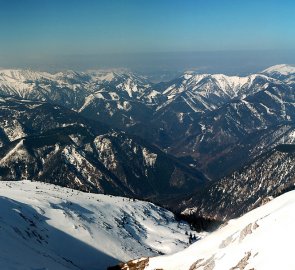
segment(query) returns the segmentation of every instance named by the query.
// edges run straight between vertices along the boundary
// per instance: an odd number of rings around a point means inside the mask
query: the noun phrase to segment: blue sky
[[[124,60],[119,64],[114,60],[124,56],[148,54],[166,53],[174,53],[180,55],[184,53],[217,52],[223,53],[241,51],[241,53],[252,51],[254,55],[262,51],[283,52],[292,52],[295,48],[295,1],[281,0],[181,0],[0,0],[0,66],[11,65],[46,65],[78,65],[79,60],[86,68],[88,59],[95,66],[94,56],[105,65],[124,65]],[[111,63],[106,63],[109,58]]]

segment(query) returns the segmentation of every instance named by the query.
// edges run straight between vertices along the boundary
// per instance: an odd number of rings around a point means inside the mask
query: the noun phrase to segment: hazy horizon
[[[80,1],[76,0],[42,0],[10,1],[0,0],[1,5],[0,16],[0,68],[27,68],[54,72],[67,69],[81,71],[89,69],[118,68],[127,68],[133,71],[148,73],[176,73],[191,69],[211,73],[224,73],[230,75],[243,75],[259,71],[269,66],[282,63],[295,64],[295,36],[293,35],[295,24],[292,11],[295,3],[287,0],[283,1],[267,0],[242,2],[230,0],[221,1],[213,0],[206,1],[194,0],[183,1],[177,0],[148,1],[140,0],[101,0],[97,1],[89,0]]]
[[[5,65],[5,61],[0,59],[1,64],[0,69],[11,68],[29,69],[43,71],[52,72],[52,73],[65,70],[84,71],[94,69],[118,69],[123,68],[149,76],[157,81],[162,80],[168,80],[177,76],[181,73],[185,71],[191,70],[202,73],[222,73],[228,75],[239,75],[241,76],[259,72],[272,65],[283,64],[295,65],[295,51],[287,51],[283,52],[275,51],[209,51],[205,52],[186,52],[164,53],[128,54],[90,55],[68,55],[51,57],[50,61],[40,63],[38,59],[27,59],[22,63],[19,62],[20,57],[14,64],[10,64]]]

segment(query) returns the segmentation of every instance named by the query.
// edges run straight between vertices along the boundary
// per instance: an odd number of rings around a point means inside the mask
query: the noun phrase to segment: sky
[[[295,64],[295,1],[291,0],[106,0],[0,0],[0,67],[25,67],[47,69],[77,69],[122,67],[152,70],[200,69],[233,72],[246,72],[251,69],[256,69],[273,64],[284,63]]]

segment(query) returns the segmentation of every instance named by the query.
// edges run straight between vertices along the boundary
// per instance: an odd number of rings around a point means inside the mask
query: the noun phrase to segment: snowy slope
[[[172,270],[191,270],[198,269],[230,270],[239,269],[248,270],[253,269],[260,270],[281,269],[288,270],[295,269],[294,252],[290,244],[295,242],[294,226],[295,224],[295,215],[293,214],[295,209],[295,191],[291,191],[277,198],[265,205],[252,211],[240,218],[235,220],[231,220],[228,224],[182,251],[170,256],[163,256],[152,258],[148,261],[147,270],[157,269]]]
[[[261,72],[264,74],[283,81],[294,88],[295,84],[295,66],[288,65],[286,64],[282,64],[278,65],[272,66]]]
[[[278,64],[280,65],[275,65],[268,68],[262,71],[262,73],[268,74],[270,75],[279,74],[287,76],[288,75],[295,74],[295,67],[290,65],[284,64]]]
[[[0,269],[50,269],[54,270],[65,269],[104,269],[108,266],[140,256],[172,253],[181,250],[187,246],[188,238],[184,231],[190,231],[188,224],[176,222],[171,212],[146,202],[130,200],[126,198],[84,193],[47,184],[26,181],[16,182],[0,181]]]

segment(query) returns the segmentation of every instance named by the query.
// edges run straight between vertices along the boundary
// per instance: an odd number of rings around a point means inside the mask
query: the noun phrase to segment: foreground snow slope
[[[225,226],[192,245],[188,248],[174,255],[151,258],[146,269],[182,270],[207,269],[221,270],[238,269],[248,270],[252,269],[259,270],[281,269],[288,270],[295,269],[294,251],[292,246],[295,241],[294,227],[295,225],[295,191],[291,191],[277,198],[263,206],[250,212],[238,219],[232,220]]]
[[[64,269],[104,269],[108,266],[137,257],[149,255],[154,256],[158,254],[177,252],[187,246],[188,238],[184,233],[190,229],[187,224],[176,222],[171,212],[146,202],[130,200],[126,198],[78,192],[74,190],[36,182],[26,181],[16,182],[0,182],[0,269],[51,269],[55,270]]]

